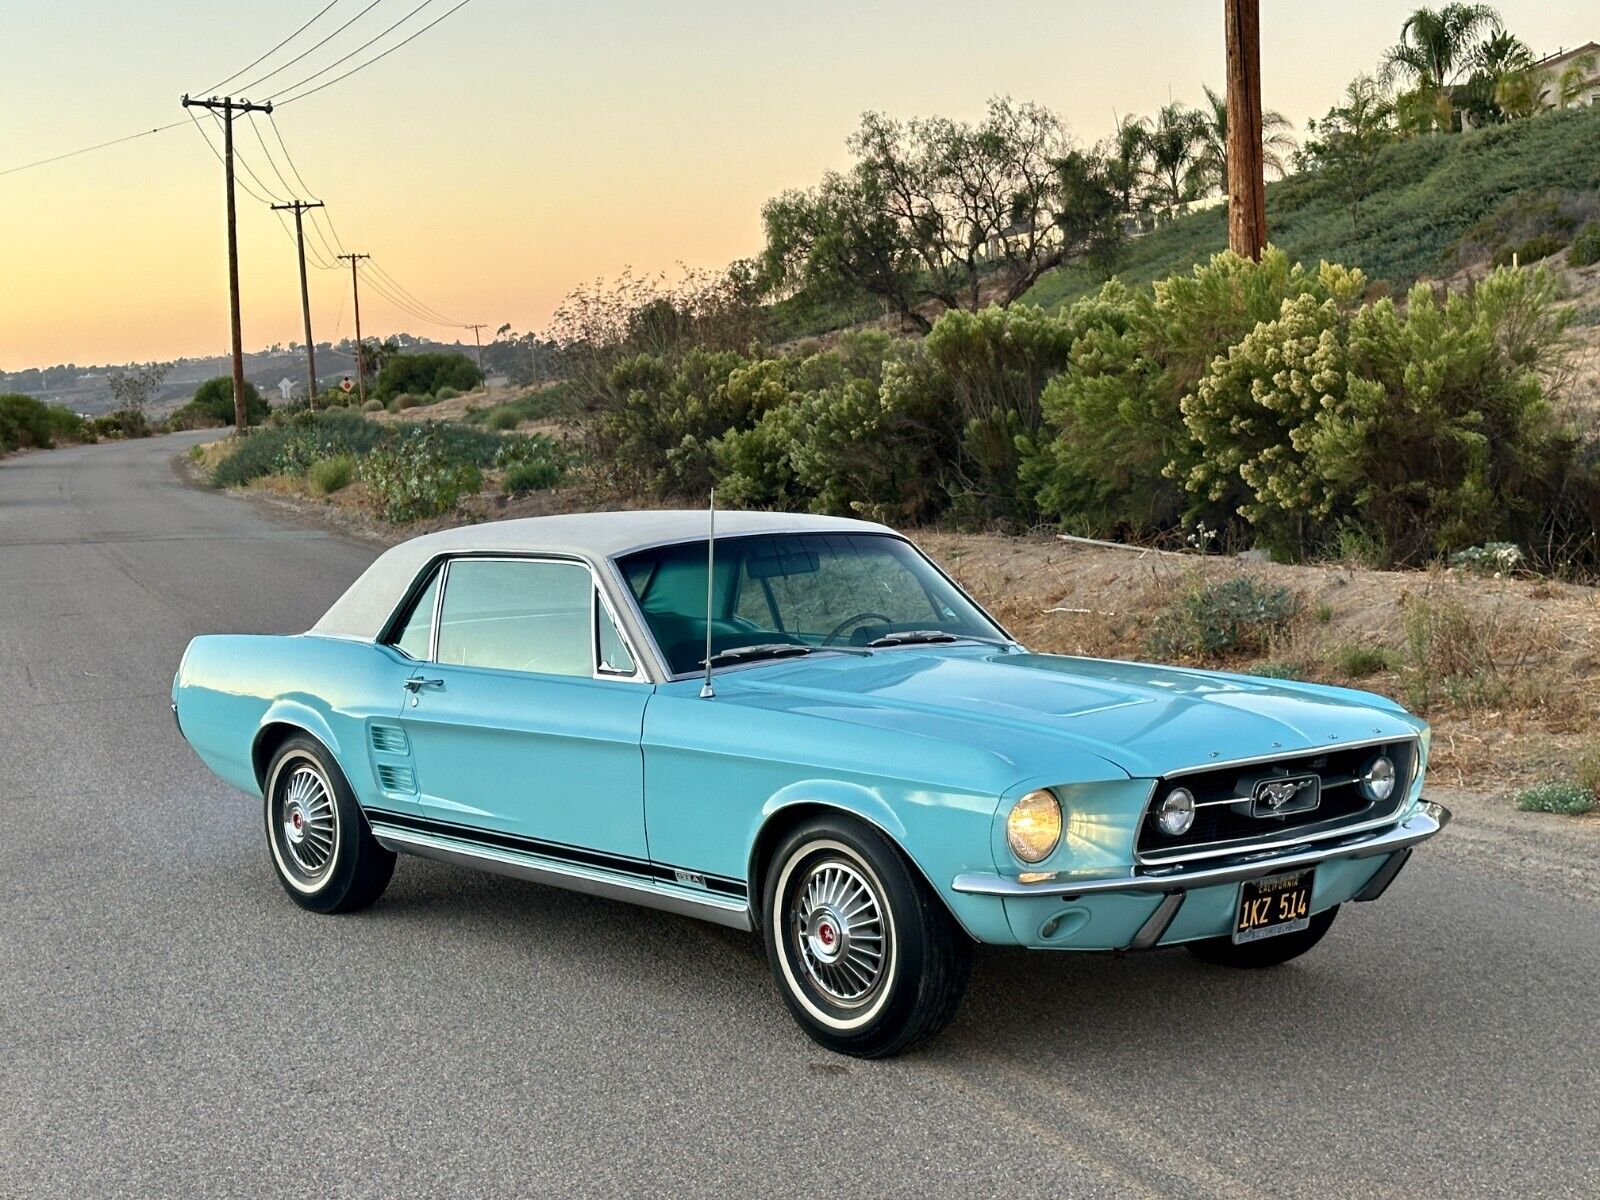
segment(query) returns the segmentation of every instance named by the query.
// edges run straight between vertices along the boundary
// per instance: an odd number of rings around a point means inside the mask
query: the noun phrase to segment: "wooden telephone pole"
[[[323,202],[309,202],[296,200],[286,204],[275,204],[271,206],[274,211],[293,210],[297,243],[305,338],[308,367],[308,407],[314,411],[316,406],[317,386],[314,345],[310,313],[303,227],[303,212],[308,209],[323,207]]]
[[[1259,260],[1267,240],[1264,200],[1264,176],[1259,37],[1259,0],[1225,0],[1227,89],[1228,220],[1230,249],[1242,257]]]
[[[243,361],[239,287],[234,176],[233,117],[235,113],[272,112],[272,103],[268,102],[257,104],[244,100],[235,101],[227,97],[195,100],[184,94],[181,101],[184,108],[199,107],[221,112],[224,130],[224,154],[231,317],[232,367],[236,433],[242,436],[248,428]]]
[[[483,323],[466,326],[474,331],[475,339],[477,364],[485,391],[487,392],[487,378],[484,372],[481,351],[481,344],[480,331],[486,327]]]
[[[358,269],[358,260],[370,258],[369,254],[350,253],[338,255],[339,259],[348,259],[351,265],[354,300],[354,314],[356,337],[356,354],[358,398],[363,408],[365,404],[364,363],[364,353],[360,321]]]

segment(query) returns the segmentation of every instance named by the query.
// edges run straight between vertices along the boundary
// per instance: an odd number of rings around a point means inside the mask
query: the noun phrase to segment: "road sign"
[[[349,376],[345,376],[340,383],[340,387],[343,392],[347,393],[351,392],[354,386],[352,380]]]

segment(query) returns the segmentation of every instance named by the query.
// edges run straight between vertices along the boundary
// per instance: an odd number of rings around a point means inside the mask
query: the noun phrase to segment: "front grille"
[[[1416,761],[1416,742],[1408,740],[1346,748],[1178,774],[1159,781],[1139,830],[1135,850],[1145,862],[1177,861],[1194,854],[1223,852],[1303,834],[1309,838],[1335,833],[1350,825],[1378,820],[1399,810],[1410,788]],[[1273,815],[1257,815],[1252,793],[1263,780],[1291,780],[1305,776],[1316,776],[1320,796],[1315,808]],[[1163,832],[1155,820],[1160,803],[1170,791],[1181,785],[1195,796],[1196,813],[1192,828],[1175,838]],[[1389,756],[1396,769],[1395,789],[1388,800],[1374,804],[1363,795],[1358,780],[1379,754]]]

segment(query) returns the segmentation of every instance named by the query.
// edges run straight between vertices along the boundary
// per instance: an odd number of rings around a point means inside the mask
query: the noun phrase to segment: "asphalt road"
[[[961,1017],[933,1047],[898,1061],[860,1064],[815,1049],[781,1008],[756,939],[671,916],[406,859],[385,898],[366,914],[328,919],[302,912],[283,895],[268,866],[258,803],[211,778],[177,735],[168,707],[169,681],[187,638],[206,631],[297,631],[309,625],[376,552],[180,483],[169,463],[193,436],[21,456],[0,464],[0,1194],[11,1196],[931,1195],[1400,1197],[1600,1196],[1600,844],[1555,819],[1504,822],[1485,805],[1420,853],[1382,902],[1347,911],[1315,954],[1277,971],[1249,974],[1202,967],[1180,951],[1122,958],[982,950]]]

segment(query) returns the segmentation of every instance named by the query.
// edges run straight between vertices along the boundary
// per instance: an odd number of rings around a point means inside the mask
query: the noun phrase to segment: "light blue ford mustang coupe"
[[[642,512],[560,516],[484,524],[420,537],[385,552],[304,636],[199,636],[188,647],[174,683],[173,706],[183,735],[225,781],[261,797],[271,862],[290,898],[319,913],[349,912],[377,901],[403,851],[761,931],[777,986],[800,1025],[823,1046],[858,1056],[892,1055],[933,1035],[951,1020],[969,977],[973,941],[1062,950],[1138,950],[1182,944],[1209,964],[1275,966],[1311,949],[1347,901],[1373,901],[1450,814],[1421,797],[1429,728],[1385,698],[1330,687],[1029,652],[908,541],[880,524],[808,516],[752,513],[706,513]]]

